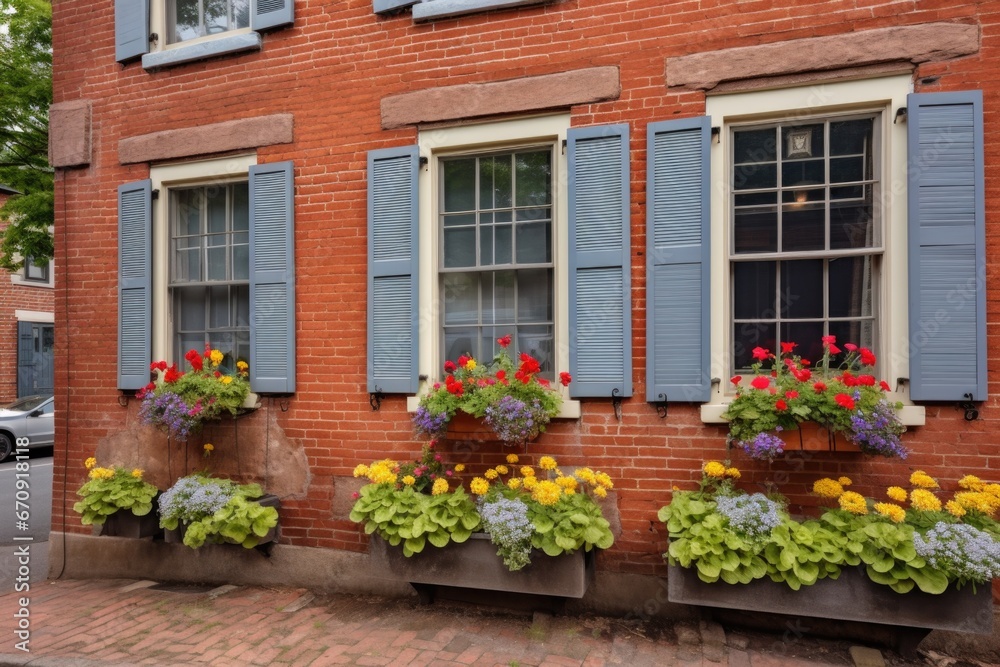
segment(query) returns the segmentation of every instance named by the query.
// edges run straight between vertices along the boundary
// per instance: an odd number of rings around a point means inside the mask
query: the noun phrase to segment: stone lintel
[[[979,25],[940,22],[869,30],[830,36],[797,39],[776,43],[725,49],[670,58],[666,59],[666,80],[669,87],[679,86],[696,90],[710,90],[721,82],[763,77],[776,77],[805,72],[822,71],[888,63],[908,62],[915,65],[925,62],[943,61],[977,53],[980,45]]]
[[[120,163],[127,164],[226,152],[277,144],[291,143],[293,139],[293,114],[275,114],[243,119],[226,121],[193,127],[162,131],[120,139],[118,149]]]
[[[567,107],[619,98],[621,90],[618,67],[604,66],[559,73],[486,83],[453,85],[426,89],[382,98],[381,106],[382,128],[389,129],[422,123],[446,121]]]
[[[49,109],[49,137],[48,158],[50,166],[58,168],[67,167],[88,166],[91,161],[91,124],[92,104],[90,100],[74,100],[51,105]]]

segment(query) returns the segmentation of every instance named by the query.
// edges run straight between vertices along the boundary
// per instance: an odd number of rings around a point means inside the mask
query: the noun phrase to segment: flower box
[[[277,542],[280,537],[280,524],[269,530],[260,540],[256,548],[266,547],[266,549],[270,549],[273,544]],[[186,525],[182,524],[175,529],[164,529],[164,541],[168,543],[183,543]],[[267,494],[256,500],[261,506],[280,509],[280,499],[275,494]]]
[[[826,578],[796,591],[783,584],[764,578],[746,584],[706,583],[699,579],[696,569],[670,565],[668,569],[668,598],[670,602],[721,608],[881,624],[914,628],[937,629],[980,634],[991,634],[993,625],[992,595],[989,585],[978,586],[974,592],[971,584],[958,589],[951,585],[943,594],[928,594],[916,589],[904,594],[897,593],[888,587],[872,581],[861,567],[844,568],[837,580]]]
[[[847,452],[861,452],[860,447],[842,434],[834,433],[817,422],[807,421],[799,424],[797,429],[788,429],[775,433],[785,444],[784,451],[824,451]]]
[[[581,550],[553,558],[538,550],[533,550],[531,564],[521,570],[511,572],[497,554],[497,550],[486,533],[474,533],[467,542],[450,544],[443,548],[429,547],[409,557],[404,557],[401,547],[394,547],[375,534],[370,541],[370,552],[374,562],[420,590],[420,585],[443,586],[571,598],[582,598],[594,577],[594,553]]]
[[[143,516],[137,516],[130,511],[120,510],[108,516],[101,526],[100,535],[106,536],[132,538],[159,537],[164,530],[159,526],[159,518],[154,503],[154,510]]]
[[[448,423],[444,438],[451,442],[500,443],[504,442],[486,422],[485,418],[472,415],[459,409]],[[529,442],[534,440],[536,438],[530,438]]]

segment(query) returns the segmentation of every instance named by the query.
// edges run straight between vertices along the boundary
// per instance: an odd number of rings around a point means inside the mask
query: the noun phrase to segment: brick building
[[[15,273],[8,273],[0,282],[0,389],[0,404],[6,404],[19,397],[37,394],[49,394],[53,393],[54,349],[54,279],[52,263],[41,265],[29,261],[26,267]],[[10,196],[19,194],[16,190],[0,185],[0,207]]]
[[[952,484],[967,471],[989,476],[1000,450],[994,435],[998,341],[995,260],[999,237],[984,224],[1000,203],[992,178],[1000,153],[995,104],[1000,100],[1000,2],[820,2],[425,0],[226,2],[223,13],[200,2],[67,0],[54,6],[54,87],[52,163],[56,168],[59,417],[53,539],[66,538],[66,570],[215,579],[239,577],[384,590],[366,571],[367,538],[348,518],[356,463],[417,455],[409,417],[424,378],[439,378],[442,361],[508,332],[549,371],[574,374],[562,415],[530,450],[607,471],[617,481],[608,513],[616,529],[616,546],[598,556],[599,590],[619,592],[619,608],[649,599],[650,577],[664,575],[665,531],[655,518],[674,485],[691,485],[704,459],[726,457],[723,408],[754,344],[832,335],[872,346],[903,410],[911,458],[892,462],[826,452],[757,464],[733,454],[749,485],[779,479],[792,499],[806,501],[806,483],[823,474],[851,474],[863,492],[919,467]],[[151,545],[97,546],[70,509],[86,456],[142,467],[161,488],[202,465],[200,443],[215,442],[214,471],[259,480],[283,499],[281,545],[270,562],[169,568]],[[174,359],[207,340],[249,356],[260,409],[179,444],[139,424],[133,392],[147,382],[150,360]],[[202,270],[184,252],[176,222],[187,198],[198,212],[198,238],[214,223],[224,250]],[[478,450],[471,460],[491,462],[506,452]],[[978,408],[978,420],[964,420],[968,400]]]

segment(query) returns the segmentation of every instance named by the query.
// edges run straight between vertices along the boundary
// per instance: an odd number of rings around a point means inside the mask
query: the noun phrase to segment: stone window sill
[[[259,51],[262,47],[262,39],[260,34],[256,32],[249,32],[224,36],[214,39],[183,45],[173,48],[146,54],[142,56],[142,67],[147,70],[163,68],[214,57],[251,51]]]
[[[560,408],[560,412],[554,417],[557,419],[579,419],[581,416],[581,406],[580,401],[564,398]],[[407,396],[407,411],[410,413],[415,413],[419,406],[420,396]]]
[[[924,406],[911,405],[904,405],[902,409],[898,411],[898,415],[903,425],[908,426],[921,426],[925,424],[925,410]],[[723,424],[728,422],[724,418],[723,420],[722,415],[728,407],[728,403],[709,403],[701,405],[701,419],[703,423],[710,424]]]

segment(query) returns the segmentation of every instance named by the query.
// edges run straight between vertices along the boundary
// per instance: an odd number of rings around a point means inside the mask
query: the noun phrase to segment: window
[[[171,44],[242,28],[250,28],[250,0],[167,0],[167,42]]]
[[[442,296],[442,357],[451,361],[466,353],[480,359],[491,359],[497,349],[495,339],[506,334],[513,335],[513,356],[525,352],[539,360],[543,375],[552,380],[554,366],[552,214],[552,146],[541,146],[490,154],[443,158],[440,162],[442,191],[438,202],[442,244],[439,289]]]
[[[27,257],[24,261],[24,279],[27,280],[49,283],[49,262],[42,263],[36,263],[32,257]]]
[[[225,366],[232,368],[237,360],[247,361],[249,356],[249,205],[247,182],[170,189],[170,286],[174,326],[174,359],[182,359],[187,349],[201,350],[207,345],[226,354]]]
[[[877,303],[882,239],[880,213],[875,204],[880,200],[881,155],[877,142],[880,113],[811,118],[769,124],[734,125],[731,129],[731,237],[732,369],[745,373],[753,362],[751,352],[757,346],[776,351],[782,342],[798,342],[797,353],[814,362],[822,356],[821,337],[828,335],[874,349],[877,344]]]

